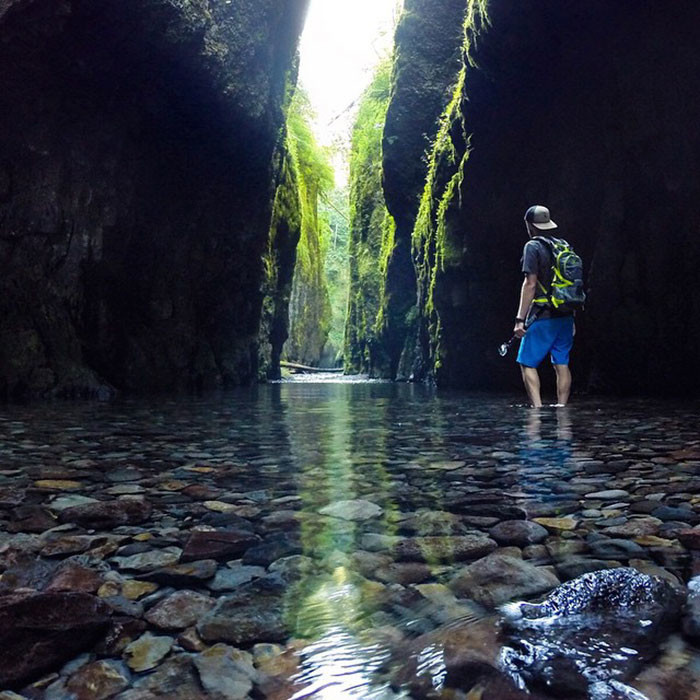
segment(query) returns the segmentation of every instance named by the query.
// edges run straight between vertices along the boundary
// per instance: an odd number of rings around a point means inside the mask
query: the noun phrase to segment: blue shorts
[[[573,344],[574,316],[565,316],[538,320],[532,323],[521,343],[518,355],[517,362],[524,366],[535,368],[539,366],[547,354],[551,354],[552,363],[558,365],[568,365],[570,352]]]

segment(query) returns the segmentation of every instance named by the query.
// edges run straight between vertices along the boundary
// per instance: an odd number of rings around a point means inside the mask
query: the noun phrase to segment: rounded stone
[[[539,524],[531,521],[517,520],[510,520],[499,523],[489,530],[489,535],[501,545],[513,545],[522,547],[532,544],[540,544],[547,538],[549,534],[546,528]]]

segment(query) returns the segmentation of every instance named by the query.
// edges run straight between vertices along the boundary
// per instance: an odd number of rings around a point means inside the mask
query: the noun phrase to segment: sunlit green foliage
[[[324,266],[329,236],[328,221],[319,215],[319,202],[321,197],[327,196],[333,187],[333,171],[328,155],[316,142],[311,127],[313,115],[308,97],[302,89],[298,89],[289,110],[287,143],[289,152],[296,171],[301,213],[301,226],[290,308],[290,336],[285,348],[285,354],[288,359],[308,364],[319,364],[331,328],[331,306]]]
[[[325,224],[322,228],[328,234],[325,270],[331,307],[331,322],[326,351],[326,355],[336,361],[342,360],[343,343],[348,300],[349,278],[349,241],[348,192],[347,188],[333,190],[328,196],[321,199],[319,206],[320,217]]]
[[[383,273],[380,261],[388,255],[384,249],[384,239],[392,234],[391,218],[386,208],[382,188],[382,156],[381,143],[391,87],[391,59],[386,59],[378,66],[373,80],[362,98],[353,132],[350,166],[350,287],[345,338],[345,370],[352,372],[370,371],[372,350],[376,342],[376,328],[383,285]]]

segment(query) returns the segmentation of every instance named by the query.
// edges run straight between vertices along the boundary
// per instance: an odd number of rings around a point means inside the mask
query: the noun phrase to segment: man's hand
[[[527,332],[523,322],[516,322],[513,332],[517,338],[523,338]]]

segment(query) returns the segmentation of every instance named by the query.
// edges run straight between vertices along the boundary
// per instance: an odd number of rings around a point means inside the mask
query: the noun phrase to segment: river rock
[[[319,512],[320,514],[345,520],[354,521],[362,521],[367,520],[381,516],[384,511],[381,507],[371,502],[364,500],[346,500],[335,502],[323,508]]]
[[[162,662],[153,672],[141,677],[134,682],[134,688],[118,696],[118,700],[213,700],[209,694],[200,687],[195,671],[192,656],[188,654],[176,654]]]
[[[228,560],[237,558],[253,546],[260,542],[260,537],[249,532],[223,531],[196,531],[191,534],[184,548],[181,558],[182,563],[206,559],[223,560]]]
[[[128,500],[101,501],[65,508],[59,512],[59,521],[63,523],[74,523],[90,529],[110,529],[122,525],[139,524],[144,522],[150,518],[152,511],[151,503],[144,499],[126,499]]]
[[[642,518],[632,518],[624,524],[605,528],[601,532],[612,537],[628,537],[633,538],[656,534],[664,521],[653,517],[644,517]]]
[[[73,507],[90,504],[99,503],[97,499],[78,494],[66,494],[55,498],[47,505],[51,510],[60,511]]]
[[[679,541],[687,548],[691,550],[700,550],[700,527],[695,527],[693,528],[680,530],[677,534]]]
[[[176,564],[179,560],[182,553],[182,549],[175,547],[166,547],[166,548],[147,551],[142,553],[124,557],[113,557],[112,561],[118,566],[120,570],[131,571],[142,573],[151,572],[160,568]]]
[[[224,644],[217,644],[194,657],[194,663],[199,675],[200,680],[205,690],[213,696],[225,700],[243,700],[248,697],[253,685],[253,680],[257,675],[251,656]]]
[[[105,660],[87,664],[70,677],[66,685],[67,690],[73,694],[76,700],[104,700],[113,696],[128,687],[130,680],[130,674],[128,669],[122,662],[114,660]]]
[[[402,563],[398,562],[376,569],[373,576],[378,580],[384,583],[396,583],[405,586],[422,583],[428,580],[432,577],[432,572],[430,567],[425,564],[414,562],[410,562]]]
[[[482,533],[473,533],[466,535],[456,536],[404,538],[393,547],[393,554],[397,561],[412,561],[429,563],[463,561],[481,557],[495,550],[498,546],[496,542]]]
[[[610,489],[586,494],[584,498],[591,499],[609,501],[613,501],[625,499],[629,497],[629,492],[621,489]]]
[[[700,516],[693,510],[689,508],[685,508],[668,506],[662,506],[651,512],[652,516],[666,522],[671,521],[676,521],[689,524],[694,525],[700,521]]]
[[[149,623],[160,629],[167,630],[181,630],[193,625],[214,607],[216,601],[212,598],[193,591],[184,590],[176,592],[161,601],[148,611],[145,618]]]
[[[103,575],[94,569],[79,564],[75,562],[70,561],[60,567],[45,589],[46,592],[55,591],[68,591],[90,593],[96,593],[104,581]]]
[[[514,545],[522,547],[532,544],[538,544],[544,541],[549,535],[547,529],[535,522],[523,520],[511,520],[501,522],[490,529],[489,534],[495,541],[502,545]]]
[[[170,651],[173,645],[174,641],[171,637],[161,636],[155,636],[149,632],[147,632],[124,648],[124,653],[128,666],[134,671],[139,672],[149,670],[155,668],[159,663]]]
[[[219,599],[216,606],[197,623],[197,630],[202,639],[208,642],[227,642],[238,645],[249,645],[260,642],[281,642],[286,640],[287,632],[283,617],[284,602],[282,592],[268,591],[254,582],[244,586],[233,594]]]
[[[204,560],[180,564],[175,564],[161,568],[145,573],[140,576],[141,580],[157,583],[162,585],[178,587],[196,586],[201,586],[215,575],[218,567],[216,560]]]
[[[0,598],[0,687],[15,686],[56,668],[93,644],[107,629],[111,609],[97,597],[82,593],[42,593],[28,596],[5,596]]]
[[[643,547],[633,542],[622,539],[600,539],[588,544],[593,555],[601,559],[609,559],[624,560],[633,557],[639,558],[644,556],[645,551]]]
[[[393,685],[407,688],[411,693],[411,697],[422,698],[440,697],[434,695],[435,687],[456,687],[466,692],[472,688],[483,676],[497,673],[500,644],[497,619],[493,616],[485,619],[453,624],[421,636],[406,645],[399,646],[394,652],[394,658],[400,665],[394,673]]]
[[[246,566],[241,564],[237,564],[229,567],[220,568],[217,572],[213,580],[208,582],[207,587],[211,590],[217,592],[234,590],[240,586],[253,580],[264,576],[266,571],[263,567],[255,566]]]
[[[303,548],[299,539],[295,536],[281,535],[282,536],[271,537],[267,539],[262,543],[247,550],[243,556],[242,561],[245,565],[266,567],[275,561],[284,557],[303,554]]]
[[[558,578],[548,570],[535,566],[518,558],[493,554],[478,560],[460,571],[450,582],[450,588],[460,597],[472,599],[487,607],[494,607],[518,597],[527,597],[547,592],[559,584]]]

